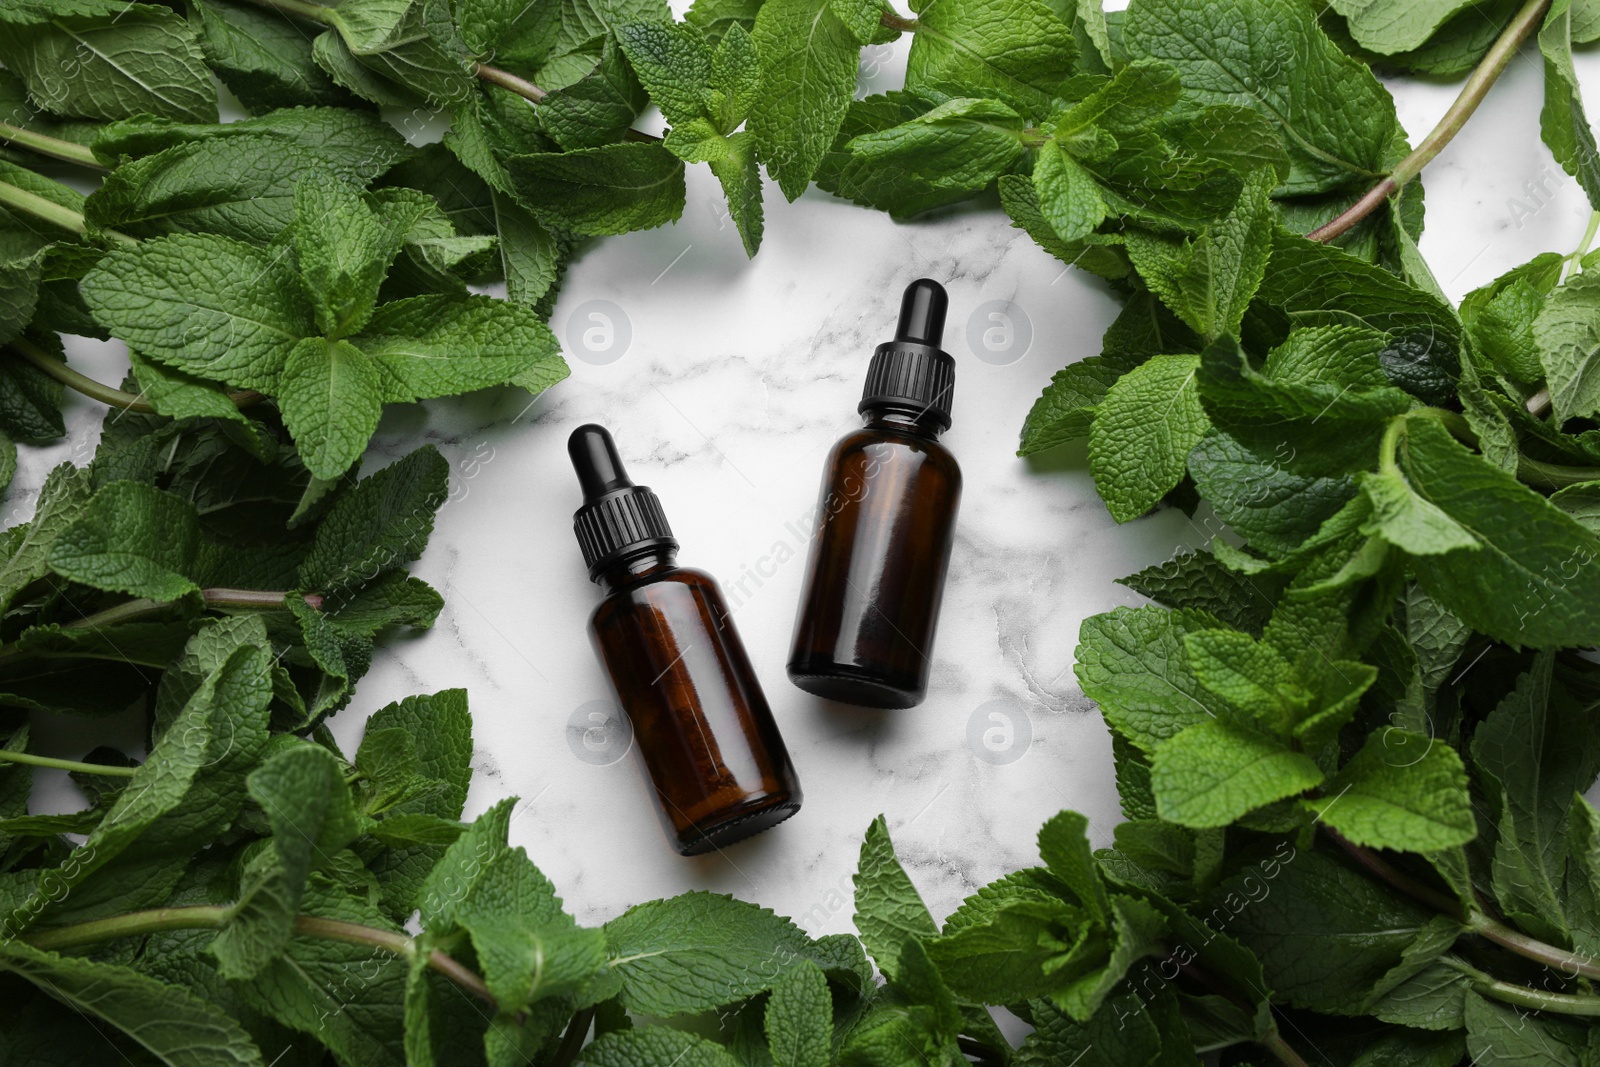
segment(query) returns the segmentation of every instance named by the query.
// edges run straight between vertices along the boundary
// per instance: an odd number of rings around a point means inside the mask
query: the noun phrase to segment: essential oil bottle
[[[585,498],[574,516],[574,528],[592,581],[601,584],[607,594],[590,619],[591,641],[633,729],[635,745],[652,782],[663,827],[680,854],[693,855],[719,848],[771,827],[798,811],[803,797],[789,755],[717,584],[709,574],[675,565],[678,546],[654,492],[629,480],[610,433],[593,423],[574,430],[567,446]]]
[[[788,670],[789,677],[801,689],[826,698],[870,707],[905,708],[919,704],[926,694],[937,621],[952,543],[961,487],[959,466],[937,436],[950,427],[955,361],[940,348],[948,300],[943,287],[931,279],[919,279],[905,289],[895,339],[878,346],[872,358],[859,410],[865,425],[841,438],[828,456]]]

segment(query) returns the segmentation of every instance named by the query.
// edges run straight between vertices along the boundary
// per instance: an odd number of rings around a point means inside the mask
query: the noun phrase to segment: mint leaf
[[[660,1027],[648,1027],[605,1034],[583,1050],[584,1062],[595,1067],[633,1067],[665,1065],[676,1067],[738,1067],[740,1061],[717,1044],[681,1031]]]
[[[195,508],[184,499],[141,483],[120,481],[105,486],[92,497],[79,516],[56,537],[50,553],[50,568],[62,576],[101,589],[159,600],[173,600],[199,589],[187,574],[193,567],[200,534]]]
[[[777,979],[762,1019],[774,1067],[829,1067],[832,1038],[832,1001],[824,975],[814,963],[803,959]]]
[[[1256,109],[1275,125],[1292,164],[1283,191],[1293,194],[1322,192],[1352,184],[1369,186],[1384,173],[1401,132],[1390,97],[1364,63],[1342,54],[1321,31],[1311,10],[1289,0],[1227,0],[1202,8],[1176,0],[1142,0],[1129,10],[1122,39],[1130,57],[1160,59],[1178,68],[1186,94],[1197,103],[1237,105]],[[1292,78],[1279,73],[1284,56],[1296,57]]]
[[[905,89],[915,92],[931,91],[952,96],[991,96],[1036,119],[1043,118],[1073,68],[1077,49],[1070,29],[1050,6],[1038,0],[928,0],[917,8],[916,30],[907,62]]]
[[[1497,1003],[1469,990],[1464,996],[1463,1011],[1467,1050],[1484,1067],[1517,1067],[1522,1064],[1540,1064],[1546,1067],[1581,1067],[1588,1058],[1587,1028],[1560,1019],[1520,1012],[1515,1006]]]
[[[1039,851],[1050,873],[1061,880],[1076,896],[1091,918],[1105,922],[1110,916],[1110,903],[1094,862],[1088,838],[1089,820],[1079,813],[1064,810],[1045,822],[1038,833]]]
[[[363,200],[357,188],[326,174],[306,176],[297,184],[294,194],[295,223],[289,230],[298,268],[319,329],[329,339],[338,339],[359,331],[371,316],[384,275],[401,244],[404,227],[378,217]]]
[[[616,41],[608,37],[602,46],[598,63],[581,78],[548,95],[538,108],[537,117],[540,127],[564,149],[598,147],[622,140],[648,101],[635,70]],[[497,99],[516,108],[527,109],[519,98],[506,99],[503,90],[495,90],[483,100]],[[520,142],[514,142],[516,153],[526,150]],[[488,135],[492,146],[494,138],[492,120]]]
[[[869,827],[862,845],[858,867],[854,880],[856,895],[854,921],[862,942],[886,977],[893,981],[900,972],[901,958],[907,945],[937,935],[938,928],[896,856],[884,817],[880,814]]]
[[[1324,775],[1311,758],[1253,730],[1216,719],[1188,727],[1157,748],[1152,761],[1151,784],[1161,818],[1187,826],[1202,828],[1225,826],[1259,807],[1300,793],[1321,783]]]
[[[1464,8],[1470,6],[1471,0],[1423,0],[1419,3],[1402,0],[1333,0],[1332,7],[1346,18],[1351,35],[1364,47],[1385,55],[1417,49],[1445,22]]]
[[[537,382],[541,389],[565,378],[569,372],[559,353],[559,344],[541,316],[531,308],[474,294],[462,299],[440,296],[421,296],[382,305],[353,344],[372,360],[383,401],[396,402],[455,394],[507,382]]]
[[[1024,423],[1017,455],[1026,456],[1074,440],[1088,436],[1097,407],[1122,372],[1099,357],[1088,357],[1057,371],[1030,411]]]
[[[1401,851],[1426,852],[1463,845],[1474,838],[1477,832],[1463,764],[1456,752],[1441,740],[1401,730],[1380,730],[1370,734],[1364,746],[1322,789],[1326,797],[1307,802],[1325,823],[1356,844]]]
[[[1411,563],[1426,590],[1453,613],[1479,631],[1521,646],[1554,647],[1600,640],[1600,572],[1587,563],[1600,557],[1600,539],[1538,494],[1470,453],[1433,420],[1409,419],[1400,447],[1401,469],[1417,494],[1443,511],[1481,543],[1481,549],[1412,557]]]
[[[188,6],[190,21],[197,29],[200,47],[207,63],[246,107],[255,112],[298,105],[331,105],[348,98],[314,62],[310,42],[289,17],[223,0],[191,0]]]
[[[676,127],[705,116],[711,73],[711,52],[701,32],[690,23],[668,22],[664,23],[630,23],[620,28],[618,40],[643,85],[670,125]]]
[[[200,122],[217,122],[216,96],[195,33],[184,19],[164,7],[131,4],[107,16],[54,18],[47,22],[9,27],[0,44],[0,61],[26,83],[31,100],[53,114],[108,120],[143,114]]]
[[[259,1067],[263,1062],[259,1051],[245,1031],[217,1006],[174,985],[156,980],[123,966],[38,950],[13,937],[0,944],[0,970],[28,980],[74,1011],[92,1027],[95,1019],[127,1035],[168,1067]]]
[[[1061,241],[1072,242],[1085,238],[1099,226],[1110,211],[1093,176],[1069,154],[1057,139],[1052,139],[1039,148],[1032,176],[1039,211]]]
[[[1265,442],[1247,444],[1230,434],[1215,430],[1206,434],[1189,454],[1189,470],[1199,491],[1224,521],[1256,550],[1280,557],[1294,552],[1346,506],[1357,491],[1350,477],[1302,474],[1290,468],[1299,451],[1286,441],[1269,448]]]
[[[1184,475],[1188,454],[1210,425],[1201,408],[1196,380],[1200,358],[1188,355],[1161,355],[1153,357],[1116,380],[1098,406],[1089,437],[1090,468],[1099,492],[1116,522],[1132,521],[1151,509]]]
[[[1117,582],[1170,608],[1188,608],[1209,614],[1232,628],[1258,635],[1271,614],[1274,603],[1281,590],[1281,584],[1269,577],[1247,577],[1225,567],[1211,552],[1178,552],[1165,563],[1152,565]]]
[[[1462,549],[1471,550],[1479,547],[1478,540],[1448,515],[1429,501],[1417,495],[1398,469],[1365,474],[1361,480],[1362,490],[1372,505],[1372,515],[1362,527],[1362,531],[1380,536],[1390,544],[1414,555],[1435,555]]]
[[[505,162],[517,199],[540,216],[580,235],[617,234],[660,226],[681,216],[685,200],[682,162],[658,144],[629,142],[557,153],[534,153],[512,157]]]
[[[1584,272],[1554,290],[1547,299],[1542,301],[1530,328],[1549,387],[1553,411],[1558,422],[1600,413],[1600,275]]]
[[[1201,630],[1183,638],[1189,664],[1201,684],[1225,703],[1227,707],[1244,713],[1243,725],[1254,723],[1282,737],[1289,733],[1311,703],[1312,695],[1301,685],[1293,668],[1270,643],[1258,641],[1246,634],[1225,630]]]
[[[725,140],[725,155],[708,161],[727,198],[730,216],[735,224],[747,255],[753,257],[759,248],[764,230],[761,175],[757,158],[755,136],[746,130],[728,136]]]
[[[895,167],[919,174],[934,189],[969,193],[984,189],[1023,155],[1021,116],[1005,104],[991,100],[958,98],[947,101],[903,124],[855,136],[845,149],[881,166]]]
[[[303,587],[328,592],[359,586],[376,575],[418,558],[432,532],[435,511],[444,500],[448,487],[449,465],[434,447],[426,445],[363,480],[338,499],[318,525],[299,573]]]
[[[275,392],[279,373],[296,343],[313,331],[312,316],[283,257],[219,236],[173,235],[110,254],[82,280],[81,291],[99,321],[143,355],[199,377],[217,379],[239,387]]]
[[[309,337],[297,343],[286,358],[278,383],[279,404],[286,424],[300,449],[308,470],[318,478],[336,478],[359,460],[380,418],[383,397],[378,368],[367,354],[349,341]]]
[[[1171,611],[1151,606],[1135,609],[1122,607],[1083,620],[1073,668],[1085,695],[1096,701],[1110,726],[1147,753],[1187,727],[1210,720],[1224,705],[1202,686],[1190,666],[1182,639],[1188,633],[1216,627],[1216,620],[1203,612],[1186,610]]]
[[[1544,100],[1540,115],[1540,130],[1542,138],[1564,170],[1575,178],[1593,204],[1600,204],[1600,151],[1585,113],[1572,56],[1574,6],[1571,0],[1552,0],[1537,38],[1544,65],[1545,85]]]
[[[763,90],[753,103],[748,125],[760,157],[788,200],[794,201],[810,183],[842,123],[855,87],[860,44],[831,8],[829,0],[768,0],[761,7],[750,35],[761,64]]]
[[[1273,215],[1268,197],[1275,180],[1271,172],[1263,169],[1251,177],[1229,217],[1205,229],[1199,236],[1180,245],[1133,231],[1128,234],[1128,252],[1144,280],[1187,325],[1206,341],[1237,333],[1247,308],[1265,273],[1272,242]]]
[[[770,988],[786,967],[806,958],[827,968],[831,961],[793,922],[755,905],[697,890],[671,898],[639,904],[605,925],[611,972],[621,980],[623,1000],[630,1010],[664,1016],[707,1010],[738,1001]]]
[[[471,92],[472,82],[463,45],[455,31],[448,5],[441,0],[343,0],[330,12],[329,23],[335,27],[350,54],[373,73],[434,104],[460,101]]]

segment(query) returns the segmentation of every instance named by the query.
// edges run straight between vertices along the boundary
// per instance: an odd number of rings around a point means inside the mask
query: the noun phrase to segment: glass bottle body
[[[874,707],[903,708],[919,704],[926,694],[938,617],[953,539],[961,488],[959,465],[930,428],[911,414],[873,410],[862,428],[843,437],[827,459],[817,520],[788,667],[789,677],[800,689],[831,699]]]
[[[657,551],[614,565],[600,575],[608,593],[591,618],[590,631],[595,650],[612,681],[618,701],[629,717],[639,758],[652,784],[664,830],[683,856],[710,851],[775,825],[798,810],[803,797],[791,761],[758,681],[714,579],[700,571],[676,566],[671,551]]]

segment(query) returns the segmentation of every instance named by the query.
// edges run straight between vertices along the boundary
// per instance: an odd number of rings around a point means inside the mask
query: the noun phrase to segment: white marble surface
[[[452,462],[452,495],[416,573],[440,589],[447,604],[434,631],[390,641],[332,730],[353,751],[366,713],[404,695],[464,685],[471,693],[476,747],[468,816],[511,794],[523,797],[510,831],[555,882],[581,921],[599,922],[635,902],[696,887],[728,892],[792,915],[814,933],[850,929],[850,879],[863,830],[885,812],[902,857],[936,915],[1000,873],[1038,861],[1033,836],[1042,821],[1065,806],[1087,813],[1102,844],[1118,819],[1108,733],[1071,673],[1078,625],[1085,616],[1142,599],[1112,581],[1210,535],[1174,510],[1117,527],[1094,494],[1081,445],[1029,462],[1014,457],[1016,434],[1029,405],[1059,366],[1095,353],[1118,304],[1093,276],[1063,269],[994,210],[961,210],[905,225],[813,190],[791,205],[769,184],[766,240],[756,261],[747,262],[708,171],[692,166],[685,217],[672,227],[592,243],[573,264],[554,317],[574,373],[531,407],[512,390],[388,410],[368,462],[374,466],[430,441]],[[666,846],[632,755],[608,766],[581,761],[569,745],[568,720],[587,703],[611,698],[584,631],[599,590],[587,582],[570,524],[579,497],[563,446],[570,429],[588,420],[611,426],[634,478],[658,491],[682,544],[680,560],[721,578],[807,793],[803,812],[778,828],[709,858],[681,859]],[[891,334],[900,289],[919,275],[941,280],[951,295],[946,347],[958,360],[953,429],[944,437],[964,469],[966,486],[928,700],[909,712],[876,712],[823,702],[788,685],[783,669],[802,572],[805,535],[827,447],[851,425],[870,350]],[[1427,170],[1428,224],[1421,248],[1454,298],[1542,250],[1570,251],[1585,227],[1588,205],[1537,140],[1538,59],[1524,53],[1459,139]],[[25,518],[44,470],[69,455],[87,458],[102,409],[72,402],[70,444],[25,451],[7,522]],[[990,302],[1007,303],[1032,332],[1028,348],[979,360],[968,340],[968,319]],[[609,364],[580,360],[573,323],[601,299],[625,315],[632,340]],[[1394,84],[1401,119],[1415,142],[1451,102],[1455,86]],[[1001,765],[978,759],[968,724],[997,710],[1017,722],[1017,759]],[[83,342],[69,348],[73,364],[113,381],[127,365],[117,346]],[[45,751],[74,757],[90,746],[83,725],[56,721],[41,735]],[[862,90],[897,85],[904,59],[898,45],[873,56]],[[1600,104],[1600,57],[1578,59],[1591,98]]]

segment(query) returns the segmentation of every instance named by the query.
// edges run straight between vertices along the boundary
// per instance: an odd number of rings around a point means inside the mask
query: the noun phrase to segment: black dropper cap
[[[657,497],[648,487],[636,486],[627,475],[611,435],[603,426],[585,423],[570,435],[567,448],[584,494],[584,504],[574,513],[574,528],[591,580],[596,580],[603,569],[632,554],[663,548],[678,549]]]
[[[871,360],[859,412],[864,413],[875,407],[902,410],[932,423],[941,431],[950,428],[955,365],[952,357],[940,348],[948,302],[946,291],[938,282],[925,278],[914,281],[904,291],[895,339],[878,346]]]

